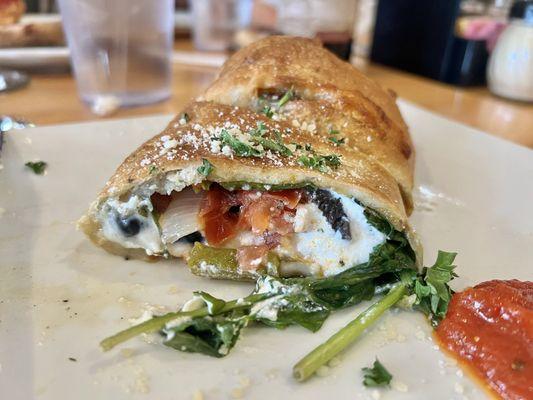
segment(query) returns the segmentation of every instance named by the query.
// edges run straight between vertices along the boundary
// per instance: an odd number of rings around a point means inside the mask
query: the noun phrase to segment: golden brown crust
[[[328,140],[330,129],[339,130],[342,137],[349,139],[347,145],[369,155],[383,166],[399,184],[408,214],[412,208],[412,196],[414,160],[414,151],[407,127],[395,103],[394,97],[351,65],[341,60],[325,49],[316,41],[310,39],[278,36],[274,36],[256,42],[233,55],[225,64],[217,79],[199,99],[259,110],[261,93],[268,92],[282,94],[290,88],[294,90],[297,100],[289,102],[280,112],[280,118],[303,125],[316,127],[316,135]]]
[[[135,253],[106,241],[101,234],[97,214],[102,203],[111,197],[125,197],[143,185],[148,186],[161,180],[166,174],[192,167],[196,168],[201,165],[204,158],[215,167],[207,179],[218,182],[229,182],[240,181],[273,184],[311,183],[319,187],[332,189],[340,193],[354,198],[382,214],[399,230],[407,232],[416,247],[415,241],[407,222],[407,217],[397,183],[381,165],[365,153],[350,147],[336,147],[333,143],[325,141],[305,130],[296,129],[286,122],[272,120],[251,110],[208,102],[197,102],[191,104],[185,111],[189,118],[187,123],[179,116],[172,120],[164,131],[146,142],[126,159],[111,178],[89,211],[88,215],[80,220],[80,226],[95,243],[114,253],[123,255]],[[212,144],[223,128],[236,134],[246,134],[257,127],[259,123],[263,124],[263,133],[265,138],[276,138],[276,132],[281,132],[283,143],[309,144],[316,155],[338,155],[342,163],[336,168],[330,167],[322,172],[302,165],[298,158],[303,154],[309,154],[304,150],[296,150],[289,156],[266,150],[261,157],[240,157],[235,154],[224,153],[224,149]]]

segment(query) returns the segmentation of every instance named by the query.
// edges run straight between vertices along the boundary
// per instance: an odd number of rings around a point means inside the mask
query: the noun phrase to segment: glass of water
[[[174,26],[174,0],[58,0],[80,97],[93,108],[103,104],[110,106],[132,106],[156,102],[168,98],[171,92],[171,60]]]

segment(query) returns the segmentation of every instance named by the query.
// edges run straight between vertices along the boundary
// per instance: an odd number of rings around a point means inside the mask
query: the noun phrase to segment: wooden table
[[[358,66],[383,86],[394,90],[400,97],[420,106],[452,119],[514,142],[533,148],[533,104],[514,102],[499,98],[490,94],[486,88],[465,89],[447,85],[403,72],[361,61],[356,61]],[[69,73],[61,74],[32,74],[32,81],[27,88],[9,93],[0,94],[0,114],[4,114],[22,117],[38,125],[43,125],[102,119],[92,113],[78,98],[74,79]],[[156,104],[134,108],[123,109],[105,118],[119,118],[162,113],[177,113],[191,99],[201,93],[206,86],[214,79],[217,69],[212,67],[201,67],[174,63],[173,68],[172,96],[169,100]],[[190,42],[179,42],[176,47],[180,50],[191,48]]]

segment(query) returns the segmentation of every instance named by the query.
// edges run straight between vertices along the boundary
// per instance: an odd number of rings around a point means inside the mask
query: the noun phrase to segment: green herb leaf
[[[258,121],[256,128],[251,130],[249,133],[251,136],[258,137],[263,137],[267,131],[267,128],[264,123],[260,121],[259,123]]]
[[[289,280],[267,276],[262,276],[258,278],[255,293],[262,291],[266,285],[275,295],[267,299],[257,303],[252,310],[252,318],[267,325],[282,329],[290,325],[297,324],[313,332],[318,331],[331,312],[326,305],[315,300],[306,282],[297,279]],[[261,312],[266,309],[268,312]]]
[[[234,346],[240,334],[241,329],[247,325],[248,321],[247,317],[234,317],[233,315],[229,317],[206,317],[191,319],[184,319],[184,321],[178,324],[172,324],[171,327],[167,327],[162,330],[162,334],[168,338],[163,341],[165,345],[180,351],[196,353],[201,353],[215,357],[222,357],[228,354],[230,349]]]
[[[339,130],[331,129],[329,131],[330,136],[331,135],[336,135],[340,133],[340,131]]]
[[[285,146],[282,142],[272,140],[272,139],[261,137],[252,137],[253,141],[263,146],[264,150],[270,150],[280,154],[284,156],[289,156],[293,154],[291,150]]]
[[[273,151],[280,154],[284,156],[289,156],[293,154],[291,150],[284,145],[282,135],[281,137],[281,132],[277,131],[277,130],[273,132],[275,139],[265,137],[267,129],[263,122],[258,122],[257,128],[249,132],[251,137],[250,138],[252,142],[262,145],[263,149]]]
[[[206,159],[202,159],[202,166],[198,167],[197,170],[200,174],[207,177],[213,170],[213,165]]]
[[[301,144],[294,142],[290,143],[293,145],[294,145],[296,150],[301,150],[303,148]]]
[[[365,208],[364,214],[369,224],[376,228],[378,230],[383,233],[388,237],[392,234],[395,230],[391,223],[376,212],[369,208]]]
[[[339,146],[345,143],[345,138],[343,138],[329,137],[329,141],[333,142],[336,146]]]
[[[326,305],[333,310],[355,305],[363,301],[372,299],[375,293],[376,284],[372,278],[377,274],[370,274],[366,275],[362,273],[358,275],[358,279],[354,279],[353,275],[349,274],[339,277],[334,276],[324,280],[320,280],[310,283],[310,291],[315,299],[321,303]],[[358,266],[346,271],[355,272]]]
[[[262,110],[262,113],[269,118],[272,118],[274,114],[270,105],[265,105]]]
[[[158,169],[156,165],[150,165],[149,172],[151,174],[156,174],[158,171]]]
[[[303,155],[298,158],[298,163],[303,166],[323,172],[328,172],[328,168],[335,169],[341,164],[339,155]]]
[[[277,105],[278,109],[281,108],[294,97],[294,94],[292,86],[282,97],[279,101]]]
[[[373,368],[367,368],[369,367],[362,368],[364,375],[363,384],[367,387],[374,387],[385,386],[389,385],[392,379],[392,376],[389,372],[380,362],[377,357],[373,364]]]
[[[225,307],[226,303],[224,300],[216,298],[208,293],[201,291],[195,291],[194,294],[195,295],[202,298],[206,305],[209,315],[216,315]]]
[[[329,155],[326,155],[322,156],[326,165],[333,168],[339,167],[341,163],[340,158],[340,156],[333,154]]]
[[[413,290],[416,295],[415,306],[429,316],[434,327],[445,317],[452,294],[451,288],[447,284],[458,275],[453,272],[456,267],[453,263],[457,253],[439,251],[435,264],[429,268],[425,267],[415,281]]]
[[[25,163],[25,166],[31,169],[35,174],[42,175],[44,172],[47,166],[47,163],[43,161],[38,161],[36,162],[29,162]]]
[[[237,156],[242,157],[257,157],[262,155],[262,152],[248,144],[241,141],[230,134],[227,130],[223,129],[220,134],[220,138],[223,144],[228,145],[234,152]]]

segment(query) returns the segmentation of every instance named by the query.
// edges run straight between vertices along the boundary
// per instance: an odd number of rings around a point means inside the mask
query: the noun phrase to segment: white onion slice
[[[173,243],[183,237],[199,230],[200,228],[198,220],[198,215],[200,202],[203,197],[203,193],[195,193],[190,187],[183,190],[172,194],[172,199],[168,207],[160,217],[159,222],[161,229],[161,238],[164,243]]]

